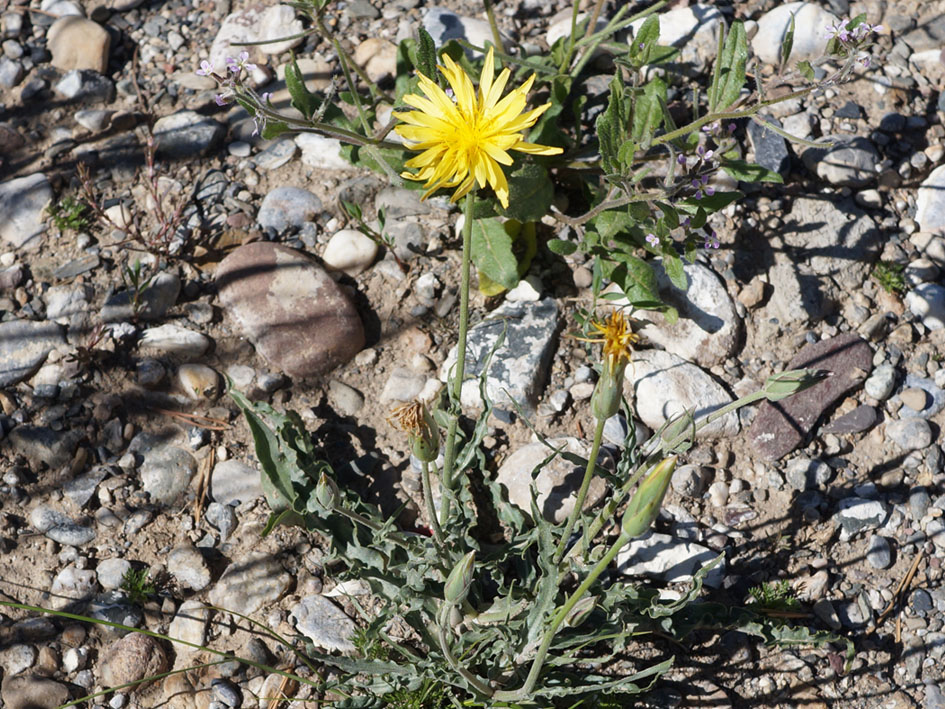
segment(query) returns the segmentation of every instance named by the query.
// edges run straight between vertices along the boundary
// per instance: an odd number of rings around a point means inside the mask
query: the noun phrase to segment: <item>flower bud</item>
[[[595,609],[598,600],[597,596],[586,596],[579,600],[564,619],[564,624],[568,627],[574,628],[580,626]]]
[[[591,407],[592,415],[599,421],[605,420],[618,413],[623,392],[624,373],[626,368],[627,360],[620,360],[613,363],[605,360],[601,370],[601,375],[597,383],[591,399]]]
[[[315,489],[315,497],[318,503],[327,511],[332,511],[340,498],[340,492],[335,482],[322,471]]]
[[[676,466],[677,457],[673,456],[665,459],[658,463],[639,486],[629,504],[622,518],[622,532],[631,538],[637,537],[645,533],[650,527],[658,514]]]
[[[474,571],[475,552],[469,552],[459,561],[451,572],[444,586],[444,598],[446,602],[454,605],[459,604],[465,599],[468,593],[473,579]]]
[[[826,375],[822,370],[810,369],[796,369],[769,376],[763,388],[763,392],[768,400],[772,402],[778,401],[808,388],[821,381]]]

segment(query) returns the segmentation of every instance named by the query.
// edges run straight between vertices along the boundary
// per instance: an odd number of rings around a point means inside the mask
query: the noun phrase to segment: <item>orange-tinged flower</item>
[[[614,311],[608,320],[602,322],[592,321],[592,325],[602,337],[596,338],[588,338],[590,342],[603,342],[603,353],[606,361],[612,369],[616,369],[619,364],[625,364],[629,361],[632,350],[632,345],[639,341],[639,336],[632,332],[626,319],[620,311]]]
[[[508,207],[509,199],[508,183],[501,166],[514,163],[509,150],[540,155],[554,155],[563,152],[560,148],[529,143],[522,140],[522,131],[532,126],[551,103],[525,111],[527,94],[535,79],[534,75],[503,98],[502,94],[511,75],[508,67],[494,78],[494,53],[490,47],[480,78],[478,92],[474,89],[471,79],[450,57],[443,55],[444,66],[439,67],[453,91],[453,99],[428,77],[419,74],[420,90],[426,95],[407,94],[403,101],[417,110],[396,114],[405,124],[393,129],[408,142],[408,149],[422,152],[404,164],[409,168],[416,169],[416,173],[406,172],[401,175],[408,179],[426,182],[424,198],[441,188],[456,188],[451,199],[455,202],[469,192],[477,182],[480,187],[491,186],[503,207]]]

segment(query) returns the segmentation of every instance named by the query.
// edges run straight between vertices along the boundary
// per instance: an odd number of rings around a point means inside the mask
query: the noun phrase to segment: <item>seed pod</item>
[[[601,369],[601,375],[597,383],[591,399],[591,413],[599,421],[604,421],[618,412],[623,392],[624,373],[626,368],[627,360],[619,360],[612,362],[605,360]]]

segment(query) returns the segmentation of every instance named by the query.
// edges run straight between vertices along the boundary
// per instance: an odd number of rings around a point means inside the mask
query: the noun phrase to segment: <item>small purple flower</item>
[[[715,230],[710,230],[710,234],[706,237],[704,245],[706,249],[717,249],[720,247],[720,243],[717,237]]]
[[[216,104],[221,107],[228,105],[228,100],[226,100],[230,97],[226,94],[217,94],[214,99]]]
[[[691,180],[691,186],[694,188],[698,189],[701,185],[700,179],[696,178]]]
[[[705,147],[700,145],[697,149],[697,152],[700,157],[704,157],[706,150],[705,152]]]
[[[687,159],[685,155],[684,154],[680,154],[677,158],[677,163],[682,166],[686,166]]]
[[[701,200],[703,197],[703,193],[701,189],[695,193],[694,198],[697,200]]]
[[[212,63],[207,60],[202,60],[200,64],[200,68],[194,73],[201,76],[209,76],[213,74],[214,69]]]
[[[660,242],[658,237],[654,233],[649,233],[645,238],[646,242],[655,248],[658,247]]]
[[[705,187],[705,194],[708,196],[712,196],[715,194],[715,190],[712,186],[709,186]]]
[[[869,68],[871,63],[871,57],[867,54],[864,53],[859,56],[857,60],[864,68]]]
[[[235,74],[239,74],[244,69],[251,71],[256,69],[256,65],[252,63],[248,62],[249,54],[247,51],[242,51],[236,59],[229,57],[226,58],[226,63],[229,70]]]
[[[707,150],[704,156],[704,160],[710,160],[712,159],[714,155],[714,151],[712,150]]]
[[[838,22],[836,25],[828,25],[826,28],[826,36],[829,38],[836,38],[842,42],[847,42],[851,38],[851,34],[847,27],[847,20]]]
[[[708,182],[710,177],[706,174],[701,176],[701,185],[705,186]]]
[[[736,124],[734,123],[729,123],[728,127],[727,127],[730,134],[735,132],[736,128]]]
[[[684,229],[688,229],[689,228],[691,223],[691,219],[690,217],[686,217],[681,224],[681,225]]]

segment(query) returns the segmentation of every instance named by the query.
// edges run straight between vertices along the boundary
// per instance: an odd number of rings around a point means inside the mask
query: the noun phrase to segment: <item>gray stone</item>
[[[257,166],[266,170],[274,170],[288,163],[295,155],[298,150],[296,143],[290,138],[283,138],[277,140],[271,145],[257,155],[254,160]]]
[[[220,538],[221,542],[226,541],[237,524],[237,520],[234,510],[231,506],[222,504],[218,502],[211,502],[208,506],[206,512],[205,517],[208,522],[220,532]]]
[[[945,287],[936,283],[922,283],[907,293],[905,299],[906,305],[915,316],[921,319],[922,324],[930,330],[940,330],[945,328]]]
[[[110,79],[92,70],[76,69],[66,73],[55,86],[55,91],[70,101],[88,103],[109,103],[114,100],[115,92],[115,85]]]
[[[773,404],[767,401],[761,403],[749,431],[749,437],[757,451],[769,459],[779,459],[802,444],[813,430],[823,413],[845,393],[858,386],[866,379],[872,366],[872,350],[865,340],[852,333],[847,333],[806,346],[790,361],[785,370],[811,367],[831,373],[828,377],[808,388]]]
[[[268,41],[257,48],[264,54],[271,55],[278,55],[286,52],[300,45],[304,40],[303,36],[276,42],[269,41],[302,34],[304,28],[301,20],[297,19],[295,7],[284,4],[277,4],[266,8],[261,15],[256,36],[258,41]]]
[[[322,203],[317,196],[305,189],[289,186],[283,186],[271,190],[265,197],[257,215],[257,223],[264,229],[272,228],[278,232],[282,232],[289,227],[299,227],[305,222],[314,220],[316,216],[322,209]]]
[[[498,339],[504,335],[503,345],[493,353],[486,381],[487,394],[497,407],[513,407],[513,401],[527,410],[533,410],[537,404],[554,349],[558,310],[556,302],[552,299],[544,299],[538,302],[505,303],[491,313],[489,317],[470,329],[467,344],[465,379],[462,389],[462,405],[478,408],[482,406],[478,380]],[[455,346],[450,351],[441,371],[441,380],[447,381],[458,357]]]
[[[841,499],[837,507],[837,511],[833,517],[833,521],[841,527],[843,540],[848,539],[860,531],[878,528],[885,522],[888,512],[883,502],[876,500],[871,500],[855,497]]]
[[[525,512],[531,514],[531,488],[534,483],[538,508],[547,520],[562,524],[574,508],[577,492],[581,484],[586,466],[574,460],[574,455],[585,459],[588,454],[587,446],[575,438],[549,439],[550,444],[568,454],[570,459],[560,455],[535,473],[538,466],[554,452],[541,442],[530,443],[512,453],[501,465],[497,473],[496,480],[507,489],[509,501]],[[608,487],[600,476],[593,476],[585,503],[585,508],[591,507],[601,500]],[[597,463],[602,462],[600,455]]]
[[[23,66],[20,61],[4,56],[0,56],[0,87],[12,88],[19,84],[25,74]]]
[[[244,560],[230,564],[210,593],[210,603],[219,608],[235,610],[246,615],[252,614],[267,605],[276,602],[288,588],[292,578],[284,571],[278,560],[269,554],[257,553],[249,553]]]
[[[192,330],[173,323],[163,325],[146,329],[139,343],[140,350],[144,353],[149,354],[170,356],[183,361],[193,360],[201,356],[209,349],[211,342],[207,336]]]
[[[710,367],[720,363],[732,354],[738,340],[741,321],[736,312],[735,305],[721,280],[710,268],[698,263],[683,266],[690,286],[683,292],[674,287],[661,267],[655,268],[659,292],[664,302],[675,307],[679,314],[679,319],[673,324],[669,324],[660,312],[640,310],[638,316],[647,323],[640,329],[640,334],[648,341],[656,344],[691,362],[703,367]]]
[[[626,369],[625,377],[632,390],[637,415],[649,428],[656,430],[668,419],[687,410],[693,410],[696,420],[732,402],[732,396],[705,371],[671,353],[657,350],[646,350],[635,354],[632,365]],[[697,434],[698,439],[736,436],[740,428],[737,415],[732,412],[704,427]],[[629,398],[630,391],[624,391]]]
[[[341,415],[351,417],[355,416],[362,408],[365,402],[365,398],[363,394],[354,388],[344,383],[337,380],[330,380],[328,384],[329,398],[333,406]]]
[[[223,260],[215,273],[221,304],[243,333],[269,362],[290,376],[304,378],[323,374],[351,359],[364,345],[363,327],[353,304],[322,268],[306,255],[283,246],[265,242],[257,242],[240,247]]]
[[[703,466],[687,464],[677,467],[673,474],[671,481],[671,485],[676,492],[683,496],[697,499],[701,498],[706,488],[710,475],[710,469]]]
[[[183,641],[174,643],[174,649],[178,654],[195,652],[200,649],[192,646],[202,646],[206,644],[206,636],[210,610],[202,602],[195,600],[187,600],[182,603],[168,629],[168,636],[173,639]]]
[[[889,567],[892,562],[892,554],[889,542],[885,537],[875,534],[870,537],[866,556],[867,560],[871,567],[881,570]]]
[[[889,421],[886,425],[886,436],[896,444],[903,451],[921,450],[927,447],[932,443],[933,437],[932,429],[927,421],[921,418],[906,418],[898,420]]]
[[[397,367],[390,374],[380,395],[381,403],[398,402],[408,402],[416,399],[423,389],[427,378],[424,374],[420,374],[403,367]]]
[[[812,61],[820,58],[824,53],[828,40],[824,30],[826,26],[838,23],[838,18],[815,2],[791,2],[778,5],[760,17],[758,21],[758,31],[750,42],[754,53],[763,63],[779,64],[782,42],[789,28],[792,14],[795,19],[795,29],[792,52],[789,59],[789,66],[793,67],[797,62],[805,60]]]
[[[211,495],[215,501],[225,505],[231,505],[249,501],[263,496],[263,489],[260,478],[260,473],[256,468],[234,459],[218,462],[214,467],[211,478]]]
[[[432,206],[427,202],[421,200],[421,194],[417,191],[399,187],[386,187],[376,194],[375,201],[375,208],[379,211],[383,209],[387,218],[394,220],[409,216],[423,215],[431,212]]]
[[[690,581],[697,571],[716,558],[718,554],[710,549],[686,540],[678,539],[666,534],[650,532],[633,540],[621,549],[617,556],[617,567],[619,572],[626,575],[653,577],[669,583],[681,583]],[[725,565],[724,559],[707,574],[704,580],[705,585],[710,588],[718,588],[723,581]]]
[[[865,137],[826,136],[823,140],[834,142],[833,147],[815,148],[806,148],[800,157],[808,170],[833,185],[853,187],[864,186],[876,178],[875,165],[882,160],[872,143]]]
[[[101,684],[106,687],[113,687],[140,682],[146,678],[165,672],[169,667],[168,656],[159,640],[153,637],[133,632],[117,640],[104,649],[98,667]]]
[[[39,238],[44,232],[44,210],[54,197],[50,183],[43,173],[35,173],[24,177],[7,180],[0,184],[0,241],[5,242],[15,248],[36,248],[39,244]],[[5,358],[0,356],[0,362]]]
[[[803,491],[825,486],[831,479],[833,472],[827,464],[819,460],[802,457],[789,461],[785,468],[785,477],[789,486],[796,490]]]
[[[878,415],[874,407],[865,405],[860,405],[851,411],[833,420],[823,429],[824,433],[837,434],[843,434],[858,433],[871,429],[878,419]]]
[[[894,389],[897,377],[895,367],[887,362],[876,367],[872,374],[868,377],[864,383],[864,390],[871,397],[880,401],[884,401],[890,397]]]
[[[916,196],[916,211],[915,220],[922,232],[933,232],[945,229],[945,164],[932,171],[919,187]]]
[[[8,435],[7,440],[13,449],[28,460],[33,467],[38,467],[41,462],[54,469],[61,468],[68,465],[72,460],[76,448],[79,442],[84,436],[80,430],[62,431],[55,431],[47,427],[27,425],[21,425],[13,429]]]
[[[785,139],[781,135],[766,127],[753,121],[749,121],[746,131],[754,153],[754,162],[785,177],[790,169],[790,157]],[[777,119],[770,116],[763,116],[765,120],[778,128],[782,128],[782,124]]]
[[[0,689],[0,693],[5,709],[55,709],[69,701],[70,697],[69,688],[61,682],[35,675],[27,675],[13,676],[5,674]]]
[[[119,558],[111,558],[100,561],[96,567],[96,571],[99,583],[106,590],[114,590],[120,588],[124,578],[127,573],[132,570],[132,565],[129,561]]]
[[[139,471],[143,490],[149,494],[152,502],[163,505],[171,505],[189,486],[191,480],[197,469],[197,462],[188,451],[173,445],[160,445],[143,452],[144,458]]]
[[[320,595],[304,596],[293,608],[291,614],[295,621],[297,630],[311,640],[316,646],[329,651],[336,651],[344,653],[352,653],[356,650],[353,640],[356,629],[355,623],[330,600]]]
[[[80,316],[88,310],[88,302],[92,295],[92,289],[88,284],[75,285],[51,286],[43,296],[46,306],[46,318],[64,325],[68,325],[74,316]]]
[[[201,591],[211,583],[211,573],[203,554],[192,546],[184,546],[173,549],[167,556],[167,571],[184,587],[197,591]]]
[[[81,570],[70,564],[60,571],[53,580],[49,592],[52,598],[52,603],[55,608],[61,609],[75,602],[88,599],[94,592],[97,584],[95,572],[90,570]]]
[[[63,280],[67,280],[97,268],[100,264],[100,260],[98,256],[93,254],[88,254],[68,261],[55,270],[53,275],[55,279]]]
[[[220,143],[226,133],[226,127],[214,119],[189,110],[184,110],[156,120],[153,130],[157,155],[173,159],[182,159],[206,154]]]
[[[720,25],[727,25],[724,17],[717,7],[706,3],[698,3],[688,6],[662,12],[657,15],[660,28],[659,45],[678,47],[681,51],[676,66],[687,74],[704,70],[706,62],[715,56]],[[635,36],[646,20],[640,19],[631,24]],[[570,35],[570,13],[568,13],[564,29]],[[598,26],[601,30],[603,22],[599,19]]]
[[[136,318],[149,321],[160,320],[176,302],[179,294],[181,285],[179,276],[174,273],[165,272],[157,274],[139,295],[139,306],[136,313],[133,304],[134,293],[130,289],[122,291],[113,295],[107,299],[101,311],[101,317],[104,322],[116,322],[129,321]]]

